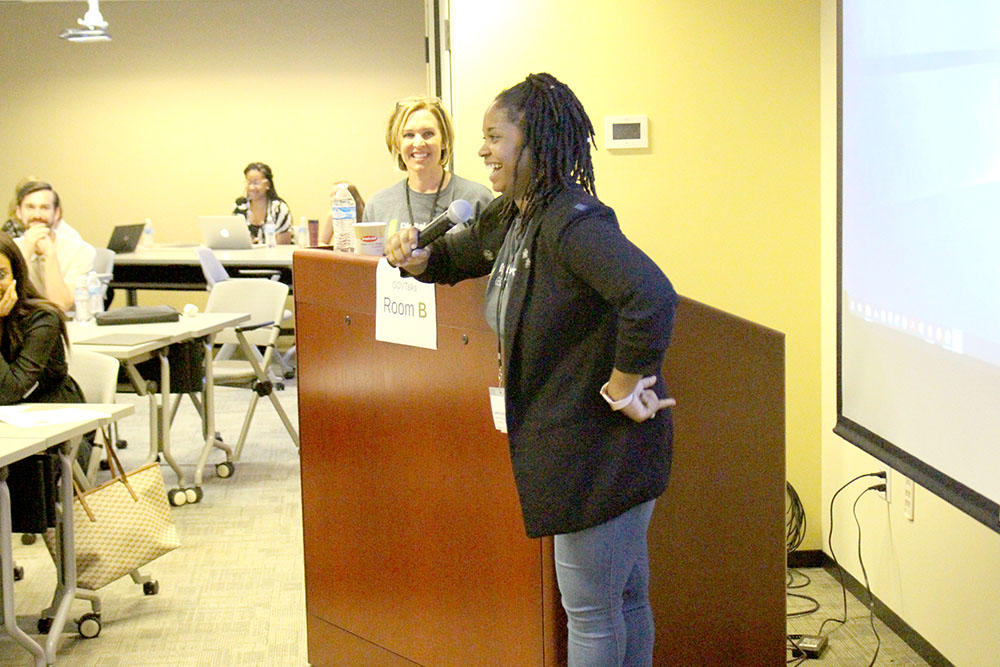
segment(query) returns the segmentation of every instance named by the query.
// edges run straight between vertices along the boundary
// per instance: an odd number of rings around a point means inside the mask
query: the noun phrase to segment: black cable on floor
[[[857,515],[857,505],[861,498],[869,491],[880,491],[884,492],[886,487],[884,483],[878,485],[874,485],[867,488],[855,499],[852,510],[853,516],[858,529],[858,534],[857,549],[859,562],[863,576],[868,597],[869,618],[871,627],[877,641],[874,654],[870,663],[869,667],[874,665],[880,649],[881,640],[876,628],[874,621],[874,601],[866,569],[863,561],[862,552],[862,531],[860,522]]]
[[[787,553],[791,553],[797,549],[801,544],[805,536],[806,528],[806,515],[804,509],[795,489],[790,483],[786,481],[786,491],[788,502],[786,508],[786,543]]]
[[[861,474],[850,480],[840,487],[832,496],[829,509],[830,524],[828,534],[828,545],[830,550],[830,554],[838,574],[838,579],[842,589],[843,611],[843,618],[828,618],[823,621],[817,633],[819,635],[823,635],[823,630],[828,622],[834,622],[843,625],[847,620],[847,609],[846,586],[844,582],[844,573],[836,557],[832,540],[834,522],[833,517],[834,504],[838,495],[850,485],[855,482],[866,477],[881,477],[882,473],[877,472]]]
[[[786,542],[787,554],[795,551],[801,544],[804,538],[806,530],[806,516],[803,506],[797,493],[792,485],[786,481],[787,504],[786,509]],[[785,591],[787,596],[805,600],[811,602],[813,606],[807,610],[794,612],[786,612],[786,618],[797,617],[812,614],[820,608],[819,601],[809,596]],[[801,573],[796,573],[805,578],[805,583],[794,585],[794,570],[786,570],[786,589],[802,588],[810,584],[809,577]]]

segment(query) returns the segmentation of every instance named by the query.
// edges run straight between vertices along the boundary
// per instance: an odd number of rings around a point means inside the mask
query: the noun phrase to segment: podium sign
[[[384,257],[379,260],[376,272],[376,307],[375,340],[437,350],[437,322],[435,285],[420,282],[413,278],[400,276],[399,270],[389,265]]]

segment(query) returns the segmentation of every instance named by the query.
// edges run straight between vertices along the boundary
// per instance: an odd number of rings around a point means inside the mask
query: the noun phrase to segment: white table
[[[26,404],[29,412],[42,412],[64,408],[71,408],[88,411],[88,416],[81,415],[72,421],[31,427],[15,426],[0,421],[0,561],[0,593],[3,599],[4,630],[18,643],[34,655],[36,666],[55,663],[57,647],[76,592],[76,571],[74,543],[72,466],[80,440],[84,434],[107,425],[134,412],[134,406],[127,404]],[[12,545],[11,500],[6,482],[7,468],[10,464],[58,444],[62,445],[59,456],[61,472],[59,494],[61,509],[58,513],[57,536],[60,546],[61,562],[57,564],[57,584],[52,607],[42,614],[55,611],[44,648],[17,626],[14,601],[14,583]]]
[[[83,325],[73,322],[68,325],[70,340],[73,345],[116,358],[123,364],[137,392],[149,398],[150,412],[150,448],[147,463],[155,460],[160,453],[177,476],[177,487],[168,491],[168,497],[173,506],[199,502],[203,495],[201,487],[205,463],[212,448],[222,449],[226,454],[228,462],[232,454],[230,448],[215,438],[214,381],[211,362],[215,335],[221,330],[246,321],[250,317],[248,313],[200,313],[193,316],[183,316],[176,322],[136,324],[107,326]],[[205,440],[194,476],[193,485],[188,485],[183,471],[172,455],[170,448],[170,423],[172,414],[168,349],[171,344],[205,338],[205,382],[203,394],[203,412]],[[159,357],[161,372],[159,405],[134,365],[155,356]],[[146,340],[121,344],[100,341],[112,337],[124,340],[134,336],[145,336]]]
[[[136,305],[136,291],[140,289],[165,290],[205,290],[206,284],[194,245],[163,245],[128,253],[115,255],[112,287],[127,289],[127,305]],[[258,246],[244,250],[214,250],[215,255],[234,277],[260,277],[260,272],[278,272],[281,281],[292,287],[292,257],[297,245],[281,245],[273,248]]]

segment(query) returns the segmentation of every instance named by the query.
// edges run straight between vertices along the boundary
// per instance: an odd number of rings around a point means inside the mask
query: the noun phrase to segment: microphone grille
[[[457,199],[450,204],[448,210],[448,217],[451,222],[458,224],[466,222],[472,215],[473,210],[471,204],[467,201],[463,199]]]

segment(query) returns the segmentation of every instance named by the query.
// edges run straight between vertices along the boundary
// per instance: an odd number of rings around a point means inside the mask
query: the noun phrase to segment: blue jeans
[[[647,501],[602,524],[573,533],[554,535],[554,554],[558,584],[568,620],[568,667],[647,666],[652,664],[654,637],[653,617],[648,595],[649,583],[649,565],[647,543],[647,531],[655,501]]]

